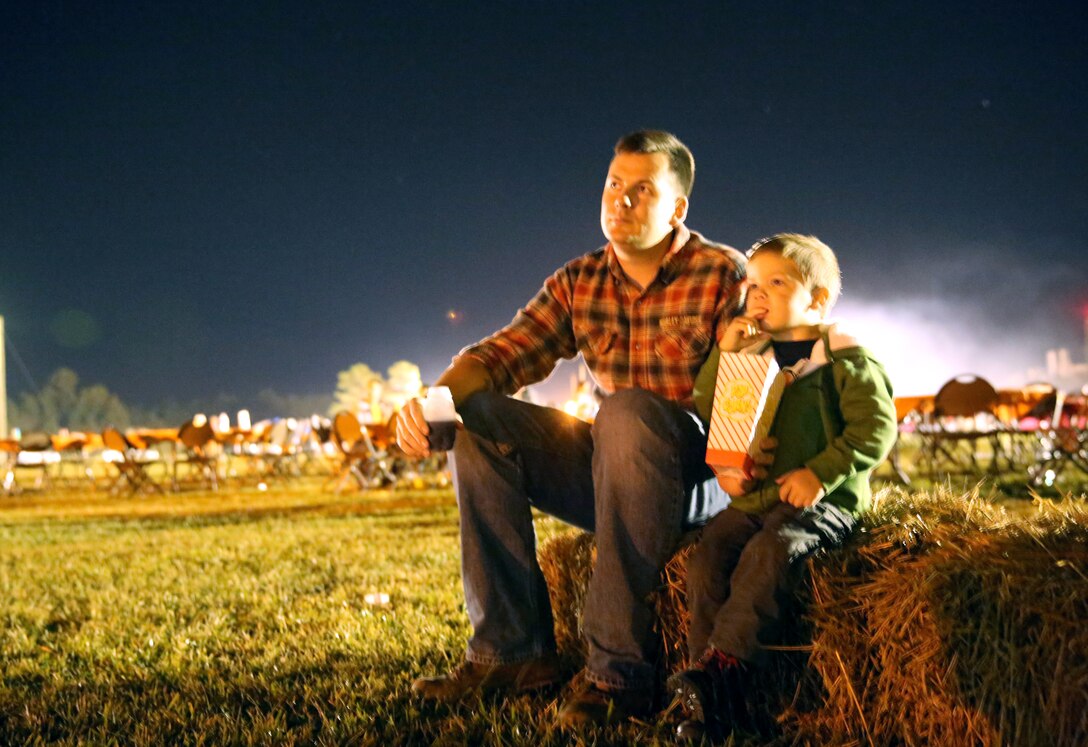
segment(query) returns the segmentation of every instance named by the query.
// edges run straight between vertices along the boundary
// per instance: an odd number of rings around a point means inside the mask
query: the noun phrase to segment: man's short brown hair
[[[644,154],[663,153],[668,157],[670,169],[674,175],[684,196],[690,196],[694,181],[695,165],[692,153],[676,136],[668,132],[657,130],[640,130],[623,136],[616,144],[614,150],[615,154],[628,153],[640,153]]]

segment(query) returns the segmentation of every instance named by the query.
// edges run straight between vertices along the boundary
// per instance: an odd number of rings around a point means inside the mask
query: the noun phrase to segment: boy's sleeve
[[[891,385],[883,368],[878,362],[867,357],[839,358],[832,364],[840,411],[845,425],[841,434],[831,439],[826,449],[805,463],[822,482],[826,493],[830,494],[848,478],[862,471],[873,469],[886,457],[897,437],[897,421]]]
[[[694,383],[692,397],[696,413],[704,423],[709,424],[711,417],[716,384],[717,373],[720,357],[720,350],[716,344],[711,347],[707,358],[698,372]]]

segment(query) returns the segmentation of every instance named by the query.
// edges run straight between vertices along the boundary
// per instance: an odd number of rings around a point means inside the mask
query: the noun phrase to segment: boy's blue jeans
[[[789,608],[794,590],[803,575],[805,558],[819,548],[840,545],[856,526],[856,519],[849,513],[829,503],[820,502],[803,510],[782,502],[762,516],[748,514],[733,508],[727,508],[712,519],[705,528],[687,564],[687,598],[690,623],[688,638],[689,659],[694,662],[709,646],[747,662],[758,661],[766,644],[774,642],[783,610]]]
[[[729,501],[705,464],[706,432],[698,417],[656,394],[629,388],[605,399],[592,426],[551,408],[539,407],[490,392],[475,393],[458,408],[467,429],[458,433],[451,461],[459,508],[463,581],[467,612],[474,631],[465,658],[481,664],[514,663],[555,650],[553,619],[547,589],[537,559],[531,506],[596,534],[597,558],[583,611],[583,629],[588,645],[587,677],[596,684],[616,688],[645,688],[653,683],[651,636],[654,613],[647,597],[661,583],[660,573],[685,529],[702,524]]]

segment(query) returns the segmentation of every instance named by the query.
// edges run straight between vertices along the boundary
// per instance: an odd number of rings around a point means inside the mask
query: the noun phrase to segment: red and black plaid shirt
[[[550,277],[538,293],[505,328],[460,352],[481,362],[489,371],[495,390],[508,394],[544,379],[561,359],[569,359],[581,352],[599,387],[607,394],[630,387],[643,388],[690,408],[695,377],[719,334],[719,327],[739,310],[745,263],[741,254],[731,248],[715,244],[681,225],[654,281],[644,291],[625,275],[610,244],[566,264]]]

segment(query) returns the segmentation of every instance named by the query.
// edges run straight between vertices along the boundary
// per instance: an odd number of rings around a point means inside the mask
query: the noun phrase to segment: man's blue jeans
[[[547,589],[537,559],[531,506],[596,534],[597,558],[583,613],[583,629],[588,645],[587,675],[594,683],[614,688],[648,687],[653,683],[651,592],[661,584],[660,573],[685,529],[703,524],[729,502],[705,463],[706,430],[696,416],[662,397],[640,389],[628,389],[605,398],[592,426],[560,412],[484,391],[471,396],[458,408],[467,429],[458,433],[451,460],[460,513],[463,582],[467,611],[474,631],[465,656],[474,663],[512,663],[554,651],[554,627]]]

